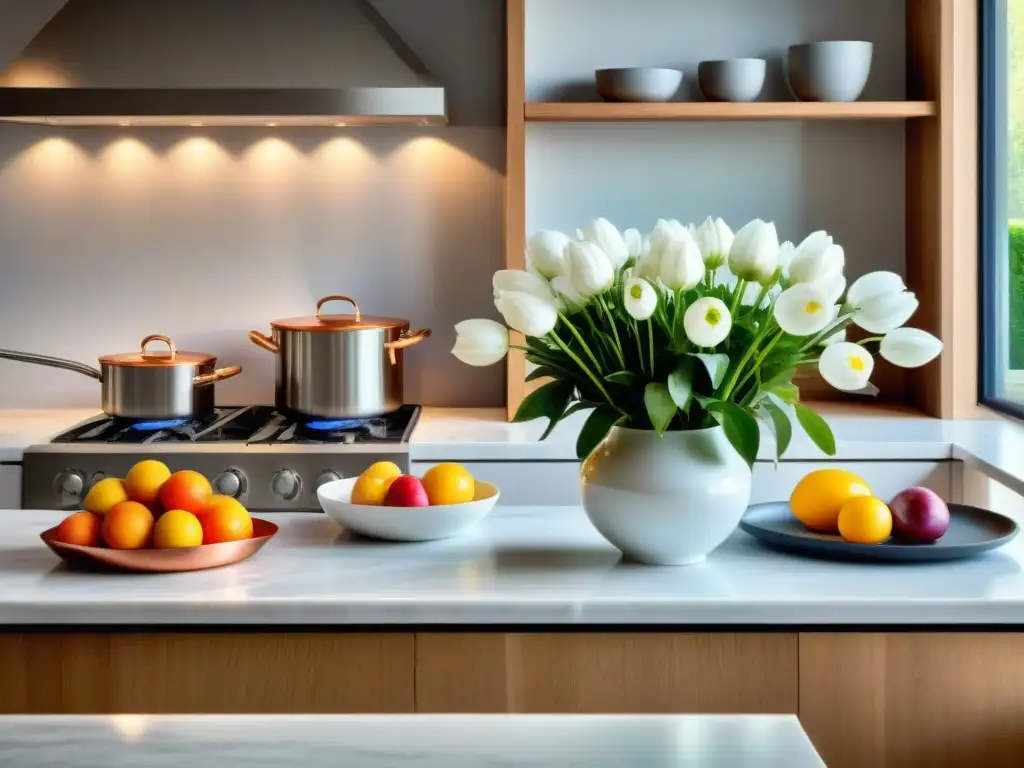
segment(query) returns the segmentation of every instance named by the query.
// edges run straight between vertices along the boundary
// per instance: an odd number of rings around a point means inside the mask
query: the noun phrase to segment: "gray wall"
[[[527,230],[550,227],[571,230],[597,215],[607,216],[620,226],[650,229],[659,216],[696,220],[720,214],[736,227],[756,216],[775,221],[783,239],[797,239],[816,229],[829,229],[847,249],[851,277],[876,268],[904,269],[904,123],[784,122],[705,124],[566,125],[530,124],[527,133]],[[875,63],[864,99],[901,99],[905,92],[905,5],[891,0],[714,0],[527,0],[527,90],[529,99],[592,100],[594,68],[625,66],[668,66],[683,69],[687,79],[679,99],[700,99],[696,86],[696,67],[700,60],[755,55],[769,60],[769,78],[763,99],[789,99],[781,63],[789,44],[822,39],[866,39],[875,43]]]
[[[501,265],[504,156],[503,105],[503,6],[501,0],[382,0],[377,6],[448,89],[452,126],[445,128],[281,129],[69,129],[0,125],[0,346],[93,361],[101,353],[134,349],[143,335],[158,331],[174,336],[180,347],[216,352],[223,363],[242,363],[245,373],[219,387],[221,402],[268,402],[272,399],[273,359],[245,339],[249,328],[267,328],[268,319],[310,313],[318,297],[336,292],[354,295],[367,313],[401,316],[436,331],[427,343],[407,353],[407,400],[435,405],[497,405],[503,401],[503,369],[468,369],[449,355],[455,322],[466,317],[494,315],[489,288],[490,274]],[[16,62],[1,78],[42,77],[60,85],[325,85],[345,81],[356,65],[378,75],[395,67],[385,51],[366,42],[338,0],[177,0],[72,0],[26,51],[27,67]],[[0,361],[0,408],[93,405],[99,401],[96,382],[65,372]]]

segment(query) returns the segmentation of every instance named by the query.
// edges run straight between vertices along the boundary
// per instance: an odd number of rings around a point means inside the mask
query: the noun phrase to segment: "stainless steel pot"
[[[272,337],[254,330],[249,333],[250,341],[277,355],[276,382],[276,406],[279,410],[313,417],[333,419],[368,417],[394,411],[403,404],[403,349],[430,337],[429,328],[409,332],[409,322],[404,319],[362,316],[356,301],[346,296],[336,295],[319,299],[315,316],[271,321]],[[354,307],[354,315],[324,315],[322,307],[330,301],[346,301]]]
[[[216,356],[204,353],[179,351],[171,338],[161,335],[150,335],[143,339],[138,352],[109,355],[99,357],[100,369],[66,359],[10,350],[0,350],[0,358],[43,365],[77,372],[100,381],[102,410],[110,416],[137,419],[167,419],[190,418],[207,415],[214,410],[214,383],[237,375],[242,369],[238,366],[216,369]],[[169,348],[166,353],[151,353],[147,348],[154,342],[163,342]]]

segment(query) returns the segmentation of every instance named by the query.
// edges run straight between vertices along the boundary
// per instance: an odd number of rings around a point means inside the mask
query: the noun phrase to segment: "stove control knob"
[[[342,479],[341,473],[331,470],[325,470],[319,474],[316,480],[316,488],[318,489],[322,486],[330,482]]]
[[[289,501],[294,499],[299,494],[302,484],[300,476],[294,471],[289,469],[282,469],[275,474],[271,481],[271,488],[274,494],[284,500]]]
[[[78,471],[70,469],[66,469],[57,475],[55,479],[55,488],[59,494],[75,497],[81,496],[85,488],[85,479],[82,473]]]
[[[240,470],[234,469],[229,469],[222,472],[215,477],[212,484],[216,493],[222,495],[234,498],[238,498],[245,493],[247,483],[244,475]]]

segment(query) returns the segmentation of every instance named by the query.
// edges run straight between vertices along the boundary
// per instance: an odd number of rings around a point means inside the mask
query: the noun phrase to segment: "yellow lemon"
[[[83,506],[85,510],[101,516],[105,515],[116,505],[130,499],[123,480],[116,478],[104,478],[95,484],[86,495]]]
[[[153,533],[153,546],[158,549],[171,548],[184,548],[195,547],[203,544],[203,527],[198,518],[190,512],[183,510],[167,510],[155,523]]]
[[[380,461],[373,464],[362,473],[359,477],[373,477],[383,479],[393,478],[401,475],[402,471],[395,463],[388,461]]]
[[[798,483],[790,498],[789,504],[794,515],[807,527],[815,531],[834,533],[838,530],[838,518],[841,507],[852,498],[862,496],[872,496],[872,491],[865,481],[854,473],[840,469],[824,469],[811,472]]]
[[[838,518],[838,528],[841,536],[847,541],[863,544],[879,544],[891,535],[893,522],[890,509],[882,500],[868,496],[860,496],[851,499],[842,506]]]
[[[389,488],[396,477],[394,476],[385,478],[374,476],[369,476],[364,473],[357,480],[353,487],[351,498],[351,504],[378,506],[383,505]]]
[[[465,503],[473,500],[475,491],[475,481],[469,471],[459,464],[451,463],[443,463],[434,466],[425,473],[422,480],[430,505],[443,505]]]
[[[124,481],[126,490],[132,500],[149,505],[155,504],[158,500],[161,488],[171,475],[169,468],[162,462],[155,460],[145,460],[135,464],[127,473]]]

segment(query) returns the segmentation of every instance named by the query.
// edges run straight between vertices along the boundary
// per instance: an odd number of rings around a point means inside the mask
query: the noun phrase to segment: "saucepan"
[[[409,321],[397,318],[364,316],[353,298],[341,295],[331,295],[318,300],[315,316],[290,318],[271,321],[272,337],[254,330],[249,333],[250,341],[276,355],[276,406],[278,410],[314,418],[329,419],[365,418],[397,410],[403,403],[403,350],[430,337],[430,329],[409,330]],[[322,312],[325,303],[341,300],[352,305],[355,314],[328,315]]]
[[[106,355],[99,358],[100,369],[70,360],[31,353],[0,349],[0,358],[43,365],[78,372],[101,382],[102,411],[111,416],[134,419],[175,419],[200,417],[212,413],[214,408],[214,384],[239,374],[242,370],[240,365],[216,369],[216,355],[178,350],[170,337],[157,334],[144,337],[137,352]],[[166,345],[166,352],[151,352],[148,347],[157,341]]]

